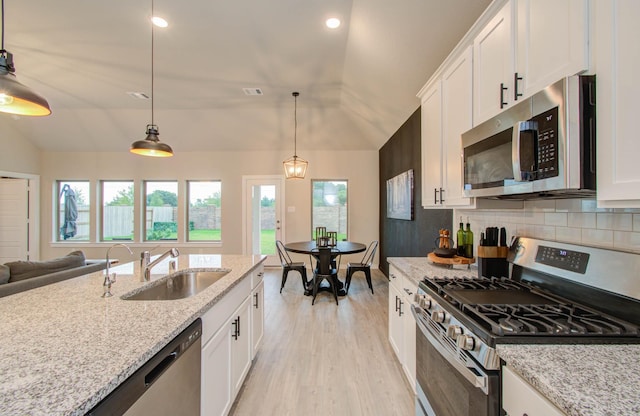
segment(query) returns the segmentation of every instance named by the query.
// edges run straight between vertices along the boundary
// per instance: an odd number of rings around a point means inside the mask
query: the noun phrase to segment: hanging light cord
[[[5,51],[4,46],[4,35],[5,31],[4,16],[4,0],[1,0],[1,6],[2,20],[1,39],[1,45],[0,45],[2,53],[6,52]]]
[[[151,117],[151,124],[155,126],[154,119],[154,25],[152,20],[151,22],[151,36],[152,34],[151,41],[151,108],[152,112]],[[154,1],[152,0],[151,3],[151,20],[154,16]]]
[[[294,94],[294,157],[297,157],[297,94]]]

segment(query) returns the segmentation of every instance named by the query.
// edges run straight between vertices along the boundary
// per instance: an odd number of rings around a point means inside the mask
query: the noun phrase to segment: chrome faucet
[[[116,273],[110,274],[110,261],[109,254],[111,249],[117,246],[121,246],[127,249],[131,255],[133,254],[132,250],[125,244],[121,243],[117,243],[109,247],[106,253],[106,265],[104,277],[103,288],[103,293],[102,298],[114,296],[110,293],[111,286],[116,280]]]
[[[142,281],[150,281],[151,269],[163,260],[169,256],[173,258],[179,256],[179,252],[177,248],[172,248],[161,255],[152,262],[150,262],[150,251],[143,251],[141,254],[141,261]]]

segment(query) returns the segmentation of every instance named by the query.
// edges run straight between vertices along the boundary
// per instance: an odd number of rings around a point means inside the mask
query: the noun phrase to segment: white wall
[[[640,209],[605,209],[596,207],[596,201],[591,199],[566,199],[568,200],[525,201],[524,209],[514,210],[453,210],[454,235],[461,216],[466,224],[468,216],[474,236],[474,244],[477,246],[482,231],[489,226],[506,227],[509,242],[511,236],[516,235],[564,242],[640,253]]]
[[[90,180],[96,187],[99,180],[129,180],[140,181],[144,179],[170,180],[205,179],[222,180],[223,209],[223,247],[194,247],[176,245],[184,253],[213,253],[236,254],[242,253],[242,175],[267,175],[282,174],[282,161],[292,155],[286,152],[272,151],[238,152],[199,152],[177,153],[174,157],[166,159],[144,158],[124,151],[115,153],[95,152],[43,152],[41,168],[41,258],[46,259],[63,255],[74,249],[82,249],[89,258],[103,258],[110,243],[93,243],[65,242],[53,243],[53,214],[55,180]],[[336,152],[299,150],[297,154],[310,162],[305,180],[288,180],[285,185],[286,213],[285,221],[286,231],[285,241],[310,240],[311,220],[311,179],[347,179],[349,183],[349,239],[366,243],[378,238],[378,151],[344,151]],[[156,243],[131,243],[135,253],[142,247],[150,248]],[[90,200],[95,210],[97,188],[93,188]],[[129,261],[128,253],[118,250],[117,258]],[[295,212],[288,212],[287,207],[294,207]]]
[[[11,172],[15,172],[27,174],[40,174],[40,150],[32,144],[30,140],[20,134],[14,127],[16,123],[21,123],[23,119],[6,114],[0,114],[0,124],[2,131],[0,135],[0,148],[2,148],[2,152],[0,152],[0,171]]]

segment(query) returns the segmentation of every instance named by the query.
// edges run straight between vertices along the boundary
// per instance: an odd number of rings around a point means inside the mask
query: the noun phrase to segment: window
[[[221,181],[187,181],[188,199],[188,224],[187,241],[221,241]]]
[[[315,239],[315,227],[326,227],[326,231],[334,231],[338,233],[338,241],[347,240],[348,221],[347,210],[347,196],[348,182],[345,180],[312,180],[312,229],[311,231],[312,239]]]
[[[101,181],[102,203],[102,241],[133,240],[134,236],[134,181]]]
[[[170,240],[177,240],[177,213],[178,183],[175,181],[149,181],[144,182],[145,208],[145,241]]]
[[[57,181],[57,193],[58,197],[57,212],[57,241],[73,240],[74,241],[88,241],[90,237],[90,205],[89,201],[90,193],[90,181]]]

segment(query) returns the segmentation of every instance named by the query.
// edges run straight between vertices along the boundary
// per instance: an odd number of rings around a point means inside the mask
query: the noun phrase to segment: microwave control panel
[[[531,120],[536,122],[538,129],[537,133],[538,137],[537,144],[537,179],[543,179],[558,176],[558,127],[559,123],[558,116],[558,107],[554,108],[536,116]]]
[[[585,274],[590,254],[586,253],[558,248],[545,246],[539,246],[536,255],[535,261],[539,263],[566,270],[577,273]]]

